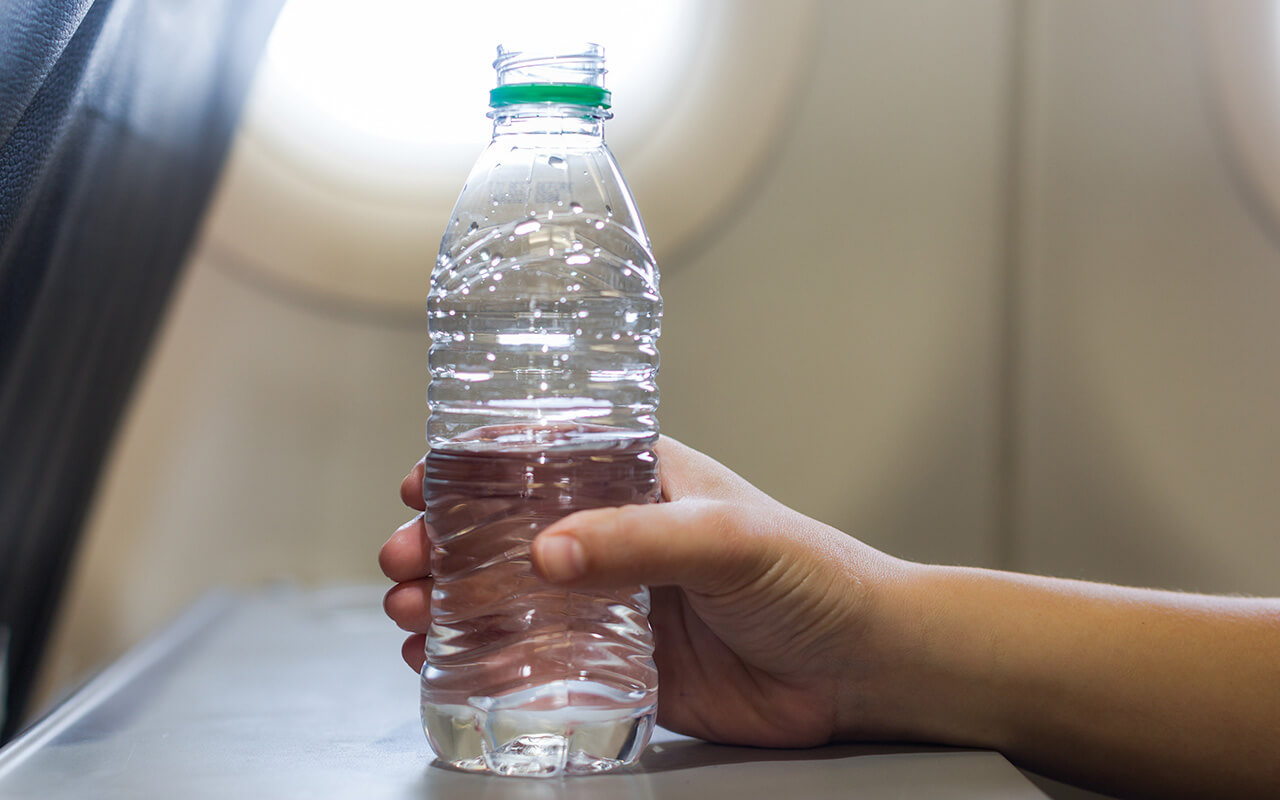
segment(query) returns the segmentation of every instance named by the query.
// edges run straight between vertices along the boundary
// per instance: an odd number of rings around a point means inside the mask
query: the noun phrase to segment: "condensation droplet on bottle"
[[[498,281],[502,280],[503,276],[501,272],[495,272],[491,275],[493,280]],[[490,263],[496,266],[499,260],[500,259],[496,258]]]
[[[492,362],[496,360],[496,355],[491,352],[486,354],[486,360]]]
[[[621,336],[621,334],[617,332],[614,332],[611,336],[612,340],[616,341],[620,340]]]
[[[577,202],[573,202],[570,206],[570,210],[574,213],[581,213],[583,210],[583,206]]]
[[[479,227],[477,222],[473,221],[467,228],[468,233],[473,233],[477,231]]]
[[[548,165],[559,168],[564,168],[566,163],[563,157],[556,155],[552,155],[547,158]]]
[[[501,257],[494,255],[490,261],[490,265],[496,267],[501,261]]]
[[[547,382],[543,381],[539,385],[540,390],[545,391],[547,390],[548,386]]]
[[[543,315],[541,309],[535,309],[533,312],[533,317],[535,318],[539,318]]]
[[[606,212],[608,216],[612,217],[614,212],[613,211],[610,205],[606,204],[605,207]]]
[[[497,287],[496,286],[491,284],[490,286],[489,284],[488,291],[491,292],[495,292]]]
[[[518,235],[523,235],[541,230],[541,223],[535,218],[530,218],[515,226],[513,230],[513,234]]]

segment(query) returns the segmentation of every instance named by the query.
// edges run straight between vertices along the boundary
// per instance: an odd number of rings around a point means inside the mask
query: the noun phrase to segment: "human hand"
[[[543,580],[573,589],[651,586],[655,657],[660,678],[658,722],[671,730],[718,742],[775,747],[807,746],[838,740],[922,741],[999,749],[1015,761],[1050,775],[1117,793],[1167,797],[1274,797],[1280,778],[1275,722],[1280,712],[1275,667],[1280,661],[1280,599],[1192,595],[968,568],[921,565],[898,560],[776,502],[715,461],[666,437],[657,446],[664,503],[588,510],[560,519],[535,538],[530,555]],[[421,515],[395,532],[379,553],[383,571],[398,584],[385,597],[386,612],[410,635],[403,651],[409,666],[420,670],[430,615],[429,544]],[[405,503],[421,511],[421,462],[400,486]]]
[[[657,446],[664,504],[585,510],[554,523],[538,536],[532,547],[533,564],[545,581],[573,588],[614,588],[642,584],[651,586],[655,657],[660,679],[658,722],[671,730],[718,742],[780,747],[817,745],[833,739],[877,735],[870,702],[881,668],[874,650],[884,650],[874,632],[878,604],[876,589],[902,564],[850,537],[781,505],[714,460],[665,437]],[[386,594],[387,614],[411,634],[402,651],[408,665],[420,670],[430,614],[429,544],[421,515],[398,530],[381,549],[382,570],[398,584]],[[401,484],[402,500],[415,509],[424,510],[421,492],[423,466],[420,462]]]

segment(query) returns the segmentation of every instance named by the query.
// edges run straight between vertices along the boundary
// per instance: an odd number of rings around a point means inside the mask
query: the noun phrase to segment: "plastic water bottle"
[[[603,137],[603,122],[610,117],[602,47],[590,45],[553,54],[498,48],[497,87],[490,94],[493,139],[470,173],[443,238],[428,301],[430,335],[429,446],[424,485],[435,584],[422,680],[422,719],[427,736],[442,763],[466,770],[541,776],[601,772],[635,761],[652,732],[657,693],[647,589],[570,591],[541,582],[531,567],[529,543],[549,523],[581,509],[658,501],[655,454],[659,322],[658,271],[635,203]]]

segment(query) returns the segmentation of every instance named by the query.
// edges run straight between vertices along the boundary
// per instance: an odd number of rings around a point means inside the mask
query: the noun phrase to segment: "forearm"
[[[1177,594],[971,569],[909,566],[893,587],[899,640],[883,695],[897,707],[902,735],[998,748],[1017,762],[1053,775],[1125,792],[1162,796],[1274,796],[1280,784],[1280,605],[1279,601]],[[895,709],[881,707],[886,720]]]

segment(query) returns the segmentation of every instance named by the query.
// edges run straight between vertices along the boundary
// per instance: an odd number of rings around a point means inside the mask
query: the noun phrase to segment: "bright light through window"
[[[495,81],[491,66],[497,44],[588,41],[605,46],[609,86],[619,107],[637,111],[649,107],[654,94],[679,79],[670,73],[684,62],[672,54],[687,45],[683,35],[689,28],[690,5],[676,0],[648,0],[644,2],[533,2],[529,1],[429,2],[418,0],[292,0],[285,5],[271,37],[263,67],[296,109],[303,106],[355,134],[389,145],[466,145],[473,149],[488,138],[487,96]]]
[[[431,263],[455,199],[492,131],[486,112],[497,45],[548,48],[592,42],[603,46],[616,117],[606,125],[606,136],[644,210],[645,223],[661,259],[730,213],[762,165],[772,158],[807,69],[817,29],[817,0],[726,2],[722,0],[287,0],[254,80],[207,225],[207,235],[237,272],[363,310],[392,310],[417,324]]]

